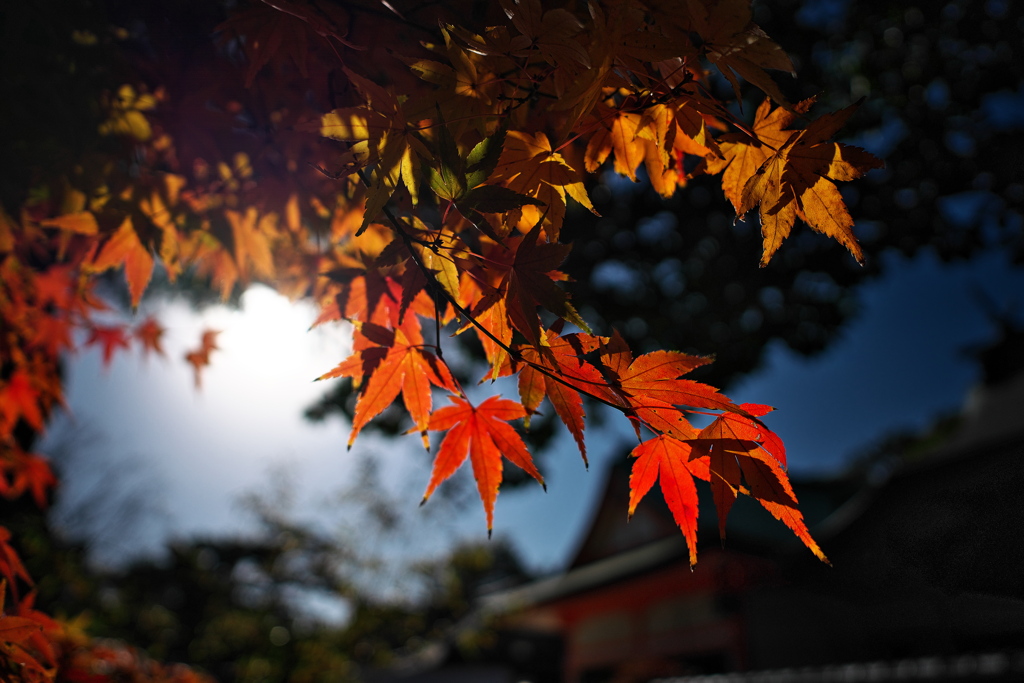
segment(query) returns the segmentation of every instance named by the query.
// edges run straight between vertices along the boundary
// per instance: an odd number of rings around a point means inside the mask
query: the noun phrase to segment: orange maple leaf
[[[601,349],[601,369],[609,383],[610,401],[622,408],[630,418],[646,425],[657,433],[667,434],[678,439],[692,439],[698,432],[689,422],[684,412],[676,406],[716,410],[741,411],[739,407],[712,386],[680,377],[696,368],[709,363],[711,359],[672,351],[654,351],[634,359],[628,347],[617,331]]]
[[[190,351],[185,354],[185,360],[193,367],[194,375],[194,384],[197,389],[201,388],[201,373],[204,368],[210,364],[210,354],[215,350],[219,349],[216,343],[217,336],[221,333],[219,331],[207,329],[203,331],[201,338],[200,345],[197,349]]]
[[[659,482],[665,500],[677,524],[683,532],[689,551],[689,560],[692,567],[697,561],[697,538],[698,496],[693,477],[709,480],[707,461],[692,458],[693,449],[690,444],[666,435],[659,435],[640,444],[631,452],[635,459],[630,478],[630,490],[629,515],[632,516],[640,500],[649,492],[655,481]]]
[[[852,180],[883,164],[876,157],[856,147],[825,141],[836,133],[855,111],[857,103],[837,112],[821,116],[799,132],[782,130],[795,118],[790,112],[769,114],[766,102],[759,109],[760,130],[755,121],[755,133],[768,139],[774,138],[769,151],[763,149],[732,152],[723,147],[730,167],[739,160],[738,178],[742,178],[748,167],[762,153],[765,157],[754,173],[746,178],[736,207],[739,217],[758,205],[764,242],[761,266],[765,266],[790,232],[797,217],[817,231],[832,237],[844,245],[859,262],[863,262],[863,254],[852,231],[853,221],[833,180]],[[797,104],[797,110],[807,110],[810,100]],[[746,146],[760,148],[760,143]],[[709,164],[709,168],[720,166]]]
[[[460,289],[458,299],[459,304],[470,311],[470,316],[479,323],[479,327],[468,322],[459,332],[472,327],[477,334],[491,369],[492,376],[496,377],[498,372],[507,359],[507,353],[505,349],[511,345],[513,337],[513,331],[509,321],[504,299],[498,290],[491,286],[482,278],[477,278],[475,273],[463,271],[460,277]],[[481,327],[487,330],[494,338],[483,332]]]
[[[479,492],[485,510],[489,537],[493,526],[493,509],[502,477],[502,456],[522,469],[544,486],[544,482],[520,436],[508,422],[526,416],[526,411],[519,403],[494,396],[488,398],[478,406],[474,406],[466,400],[457,396],[448,396],[455,405],[438,409],[430,416],[429,429],[433,431],[449,430],[442,442],[435,459],[431,477],[423,498],[425,503],[440,483],[452,475],[469,456]]]
[[[350,321],[371,322],[380,326],[398,327],[410,311],[429,317],[434,315],[434,302],[422,288],[412,291],[390,276],[382,275],[378,269],[340,268],[327,275],[343,286],[333,302],[328,302],[313,326],[332,320],[345,319]]]
[[[794,131],[787,129],[800,114],[805,114],[815,102],[814,97],[797,103],[791,111],[781,107],[772,108],[770,99],[766,97],[756,111],[751,131],[755,138],[744,132],[727,133],[718,137],[717,142],[722,153],[722,158],[707,158],[707,171],[713,174],[722,173],[722,185],[723,191],[738,213],[742,204],[743,188],[749,178],[753,176],[766,160],[785,144]]]
[[[650,141],[637,137],[638,127],[643,116],[638,112],[612,111],[606,106],[602,106],[594,113],[601,118],[601,126],[590,138],[585,155],[585,164],[587,171],[594,173],[614,150],[614,171],[630,178],[633,182],[637,182],[635,171],[647,156],[646,148]]]
[[[88,268],[96,272],[123,265],[133,307],[137,307],[150,280],[154,265],[154,259],[148,248],[142,244],[133,226],[131,218],[128,217],[102,247],[97,255],[87,264]]]
[[[361,387],[353,418],[352,430],[348,444],[350,448],[363,427],[392,403],[401,391],[404,404],[422,437],[425,448],[430,446],[426,436],[432,404],[431,384],[455,392],[460,392],[446,364],[432,353],[425,350],[419,323],[414,315],[407,316],[401,326],[392,329],[371,323],[356,323],[355,353],[318,380],[340,377],[351,377],[356,387]]]
[[[257,210],[251,206],[243,213],[228,209],[224,213],[230,225],[236,266],[241,277],[248,278],[250,265],[257,276],[268,278],[274,274],[274,262],[268,235],[272,230],[272,226],[267,223],[277,220],[271,213],[259,218]]]
[[[518,225],[524,230],[542,221],[546,224],[544,229],[550,241],[557,241],[566,210],[566,193],[594,213],[593,209],[579,173],[560,154],[553,149],[546,135],[542,132],[532,135],[516,131],[509,131],[500,157],[489,182],[503,181],[506,186],[516,192],[540,200],[546,207],[542,209],[533,205],[527,205],[507,213],[506,226]]]
[[[735,455],[761,447],[770,454],[784,467],[786,463],[785,449],[781,439],[755,418],[765,415],[773,409],[768,406],[753,404],[741,404],[741,408],[751,417],[735,413],[723,413],[700,432],[697,439],[691,442],[697,455],[710,457],[710,467],[718,475],[711,478],[712,493],[718,515],[720,537],[725,538],[726,518],[740,490],[733,485],[740,481],[741,471]]]

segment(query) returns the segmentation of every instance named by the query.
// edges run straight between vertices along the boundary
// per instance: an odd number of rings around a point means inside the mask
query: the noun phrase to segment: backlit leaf
[[[543,485],[543,479],[537,470],[520,436],[508,422],[525,417],[526,413],[521,405],[509,400],[490,396],[477,407],[457,396],[449,396],[454,405],[440,408],[430,416],[429,430],[447,431],[435,458],[432,474],[423,498],[425,503],[440,483],[452,475],[469,455],[480,496],[484,506],[489,534],[493,526],[493,507],[502,478],[502,456],[525,471]]]

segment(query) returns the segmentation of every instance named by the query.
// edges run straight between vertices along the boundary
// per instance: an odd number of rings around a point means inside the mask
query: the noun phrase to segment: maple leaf
[[[652,186],[662,197],[670,198],[679,185],[685,184],[687,176],[674,158],[674,153],[688,153],[700,156],[719,154],[717,145],[707,129],[707,123],[701,110],[712,110],[705,100],[680,87],[680,95],[670,104],[655,104],[639,112],[612,109],[606,105],[597,105],[594,114],[598,121],[597,130],[591,137],[584,156],[586,170],[594,173],[614,151],[613,167],[616,172],[637,182],[636,169],[643,163]]]
[[[729,439],[755,442],[776,459],[784,468],[787,463],[785,448],[781,439],[760,421],[756,419],[774,410],[771,406],[756,404],[744,403],[739,405],[743,413],[727,412],[720,415],[710,424],[701,431],[699,439]]]
[[[506,222],[510,225],[526,226],[524,230],[543,221],[548,239],[553,242],[557,240],[566,211],[566,194],[596,214],[578,172],[563,157],[559,152],[554,151],[546,135],[542,132],[532,135],[517,131],[511,131],[507,134],[504,148],[490,180],[496,182],[504,182],[505,186],[518,193],[539,200],[546,207],[542,213],[536,205],[527,205],[509,212]]]
[[[322,311],[314,325],[322,324],[328,320],[342,318],[352,321],[371,322],[381,326],[398,327],[411,311],[426,316],[432,316],[434,312],[434,303],[422,289],[414,292],[408,290],[397,280],[374,269],[351,268],[332,271],[327,276],[343,285],[334,302]]]
[[[366,106],[337,109],[322,116],[319,131],[325,137],[354,143],[352,150],[359,162],[364,165],[374,164],[373,177],[367,190],[366,207],[359,233],[381,213],[401,180],[412,194],[416,194],[419,159],[429,159],[432,155],[419,136],[419,128],[409,122],[407,111],[415,112],[420,103],[400,99],[392,93],[345,67],[343,71],[366,100]]]
[[[414,316],[408,316],[400,327],[391,329],[370,323],[357,323],[355,353],[318,380],[342,377],[352,377],[355,386],[361,388],[352,423],[352,429],[348,444],[350,448],[361,430],[366,424],[390,405],[401,391],[404,404],[422,437],[425,448],[429,446],[426,434],[432,405],[431,384],[455,392],[460,392],[446,364],[425,349],[418,322]]]
[[[552,276],[562,279],[557,269],[569,254],[571,245],[538,242],[541,226],[539,222],[520,240],[498,290],[504,299],[509,318],[514,328],[521,332],[532,344],[538,345],[542,337],[541,325],[536,306],[542,306],[559,317],[589,332],[589,327],[569,302],[567,293],[558,286]]]
[[[709,363],[712,359],[673,351],[654,351],[634,359],[622,337],[616,332],[600,350],[601,364],[597,366],[604,374],[609,384],[609,400],[623,409],[630,418],[645,424],[657,433],[667,434],[680,439],[691,439],[697,434],[679,406],[717,410],[740,411],[739,407],[712,386],[680,377],[696,368]]]
[[[482,346],[491,369],[491,376],[495,378],[508,357],[506,349],[512,344],[513,331],[509,321],[504,299],[499,290],[467,270],[462,272],[460,279],[460,288],[457,300],[463,308],[470,311],[470,317],[479,324],[468,322],[456,333],[460,333],[471,327],[475,330]]]
[[[448,27],[442,24],[441,31],[445,45],[427,46],[447,58],[448,64],[428,59],[407,58],[400,55],[396,55],[408,65],[411,71],[425,81],[439,85],[442,92],[450,92],[462,98],[448,104],[458,106],[461,111],[468,105],[474,114],[485,115],[490,111],[486,108],[500,92],[501,80],[490,71],[487,63],[480,54],[464,48],[453,40]]]
[[[479,492],[485,511],[489,537],[493,526],[493,509],[502,477],[502,456],[518,466],[544,486],[544,482],[520,436],[508,422],[526,416],[526,411],[519,403],[494,396],[487,398],[478,407],[457,396],[448,396],[454,405],[440,408],[430,416],[429,429],[433,431],[448,431],[441,444],[435,459],[430,480],[423,497],[423,502],[427,501],[439,484],[452,475],[469,456]]]
[[[80,211],[41,221],[40,225],[47,227],[55,227],[73,233],[83,235],[94,235],[98,233],[99,227],[95,217],[93,213],[89,211]]]
[[[17,582],[19,578],[29,585],[34,584],[16,551],[9,543],[12,537],[8,529],[0,525],[0,573],[4,578],[0,585],[0,605],[2,605],[5,595],[1,584],[6,583],[16,601],[19,594]]]
[[[761,105],[754,132],[774,142],[772,152],[764,151],[759,144],[748,145],[745,151],[724,149],[728,166],[738,165],[734,178],[743,178],[749,167],[762,153],[765,158],[745,182],[736,207],[739,217],[759,205],[764,246],[761,266],[765,266],[790,232],[797,217],[813,229],[834,238],[846,247],[859,263],[863,263],[863,255],[852,231],[853,221],[833,180],[852,180],[883,164],[876,157],[856,147],[825,141],[839,130],[857,108],[859,102],[837,112],[821,116],[801,131],[786,131],[781,128],[792,122],[794,117],[790,112],[769,114],[767,102]],[[804,101],[796,109],[805,111],[812,102]]]
[[[720,537],[724,539],[727,516],[740,490],[739,484],[742,472],[736,458],[737,453],[745,454],[759,447],[764,449],[784,467],[786,463],[785,449],[781,439],[755,418],[762,416],[773,410],[770,406],[744,403],[739,406],[747,414],[723,413],[699,433],[698,438],[691,442],[697,455],[710,458],[710,469],[718,475],[711,478],[712,493],[718,515]]]
[[[221,331],[207,329],[202,332],[200,345],[197,349],[187,352],[184,357],[187,362],[192,366],[194,374],[194,384],[197,389],[201,388],[201,373],[204,368],[210,364],[210,354],[215,350],[219,349],[216,343],[217,337]]]
[[[705,480],[709,479],[707,462],[692,458],[693,450],[691,445],[667,435],[659,435],[638,445],[631,453],[635,458],[630,478],[630,488],[629,515],[632,516],[639,502],[650,490],[657,480],[665,500],[684,536],[689,550],[689,560],[692,567],[697,562],[697,538],[698,496],[693,476]]]
[[[105,367],[109,367],[116,349],[129,349],[129,341],[124,327],[120,326],[93,326],[90,331],[90,335],[86,342],[86,346],[98,345],[102,345],[103,363]]]
[[[798,506],[798,501],[785,471],[785,452],[780,439],[756,420],[740,415],[722,415],[701,431],[697,438],[691,441],[699,457],[707,456],[713,495],[718,513],[720,533],[724,539],[725,520],[738,493],[747,494],[754,498],[774,516],[788,526],[801,541],[822,561],[828,563],[827,558],[811,536]],[[742,408],[750,415],[763,415],[772,408],[754,404],[742,404]]]
[[[0,390],[0,437],[9,436],[19,418],[24,419],[35,431],[42,431],[44,426],[43,412],[40,407],[40,397],[39,392],[33,384],[31,376],[25,370],[16,370],[8,379],[6,383]]]
[[[165,330],[153,317],[147,317],[141,324],[137,326],[134,332],[134,337],[142,346],[143,351],[148,356],[149,352],[154,352],[160,355],[164,355],[164,351],[162,347],[161,340]]]
[[[406,307],[412,304],[412,299],[428,285],[424,271],[432,278],[434,284],[438,285],[453,298],[459,296],[460,282],[460,262],[469,260],[470,255],[464,243],[449,231],[422,229],[415,226],[403,226],[406,239],[393,242],[386,251],[401,257],[407,257],[408,264],[402,278],[403,301]],[[380,258],[384,259],[387,254],[382,254]]]
[[[242,38],[239,42],[249,61],[245,76],[245,86],[250,88],[255,77],[263,67],[273,63],[282,64],[286,57],[298,68],[303,77],[308,76],[308,58],[310,38],[317,34],[343,37],[348,31],[349,17],[344,9],[329,3],[304,3],[275,0],[273,6],[262,5],[247,8],[233,12],[229,19],[216,27],[216,31]]]
[[[548,63],[557,66],[574,65],[585,68],[590,68],[590,60],[586,49],[573,38],[584,29],[578,19],[565,9],[557,8],[544,12],[540,0],[500,0],[504,11],[522,35],[512,39],[510,46],[515,56],[531,57],[530,50],[537,50]]]
[[[72,323],[64,316],[56,316],[41,314],[35,322],[35,333],[32,344],[44,349],[52,357],[57,356],[62,350],[73,348],[74,344],[72,336]]]
[[[127,217],[117,230],[106,242],[95,257],[85,265],[95,273],[123,265],[133,308],[137,307],[152,275],[154,260],[148,249],[141,242],[134,228],[130,217]]]
[[[41,456],[22,452],[16,450],[13,457],[3,464],[4,475],[11,477],[9,482],[0,476],[0,485],[5,496],[11,499],[17,498],[26,491],[30,492],[38,507],[42,509],[47,507],[47,492],[56,485],[57,481],[48,461]]]
[[[737,74],[763,91],[774,100],[784,106],[789,107],[787,100],[765,69],[781,70],[795,75],[792,63],[780,46],[772,41],[752,19],[751,3],[746,0],[700,0],[705,11],[691,13],[692,27],[703,40],[702,48],[707,57],[732,84],[738,101],[741,97]]]
[[[756,110],[751,130],[753,137],[744,132],[727,133],[718,137],[717,141],[722,153],[722,158],[707,158],[707,171],[713,174],[722,173],[722,189],[738,214],[742,203],[743,188],[749,178],[753,176],[766,160],[785,144],[794,131],[787,129],[800,114],[805,114],[815,102],[813,97],[797,103],[791,111],[781,107],[772,108],[770,98],[765,98]]]
[[[230,225],[236,265],[241,278],[247,278],[250,265],[257,276],[268,278],[274,274],[273,258],[267,233],[272,232],[272,227],[267,224],[277,219],[271,215],[260,216],[254,207],[250,207],[243,213],[232,210],[225,210],[225,215]]]
[[[0,642],[8,645],[25,643],[34,635],[40,633],[42,629],[41,625],[33,620],[22,617],[2,615],[0,615]]]
[[[637,182],[635,171],[645,159],[647,140],[637,138],[637,128],[641,121],[641,114],[627,111],[613,111],[607,106],[600,108],[596,114],[600,119],[602,125],[591,137],[586,150],[585,161],[587,171],[595,172],[614,150],[614,169],[617,173],[629,177],[633,182]]]
[[[12,616],[28,620],[37,626],[38,630],[30,634],[27,640],[30,649],[37,660],[45,661],[47,669],[51,672],[56,669],[58,659],[53,637],[65,633],[63,625],[44,613],[35,609],[34,604],[37,594],[35,589],[18,602],[16,611]],[[0,612],[2,609],[2,597],[0,597]]]
[[[520,398],[527,413],[525,425],[529,427],[529,417],[535,413],[542,400],[547,397],[559,417],[573,435],[585,464],[588,463],[584,439],[585,415],[580,390],[589,395],[600,395],[606,381],[599,371],[585,360],[586,354],[593,352],[599,347],[600,339],[589,335],[579,334],[559,335],[561,325],[557,324],[547,331],[541,345],[517,345],[516,349],[522,361],[506,364],[500,375],[505,376],[517,370]]]
[[[44,272],[35,275],[34,280],[37,301],[41,308],[51,304],[59,309],[71,309],[76,302],[73,269],[69,266],[52,266]]]

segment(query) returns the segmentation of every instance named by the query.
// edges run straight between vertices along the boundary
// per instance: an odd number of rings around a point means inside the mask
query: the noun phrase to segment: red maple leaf
[[[753,497],[775,517],[787,525],[818,558],[827,563],[827,558],[811,536],[798,506],[797,499],[784,468],[786,455],[781,440],[757,420],[739,415],[725,415],[721,416],[704,429],[693,442],[696,455],[707,456],[712,490],[718,514],[720,534],[724,537],[725,520],[738,494],[743,493]],[[743,404],[739,407],[752,415],[764,415],[770,407],[753,404]]]
[[[709,480],[708,464],[702,459],[693,459],[693,449],[690,444],[666,435],[659,435],[640,444],[633,450],[634,462],[630,479],[629,516],[633,514],[639,502],[658,480],[665,500],[677,524],[683,532],[689,551],[689,560],[692,567],[697,562],[697,538],[698,496],[693,477]]]
[[[745,403],[738,406],[744,413],[723,413],[701,431],[699,438],[709,440],[730,439],[754,442],[778,460],[784,468],[787,463],[785,447],[781,439],[756,418],[763,416],[775,409],[770,406]]]
[[[128,338],[124,328],[120,326],[94,326],[91,330],[90,337],[86,340],[86,345],[90,346],[95,345],[101,345],[103,350],[103,363],[105,367],[109,365],[112,360],[114,352],[118,349],[129,349],[129,343]]]
[[[45,508],[47,504],[47,492],[57,484],[57,480],[47,460],[40,456],[15,450],[12,456],[0,465],[0,493],[10,499],[15,499],[26,491],[30,491],[36,504],[41,508]]]
[[[4,594],[2,587],[5,582],[16,602],[19,594],[16,580],[20,579],[30,585],[34,584],[32,580],[15,550],[9,543],[12,534],[4,527],[0,525],[0,574],[4,577],[0,584],[0,605],[2,605]]]
[[[567,293],[556,284],[555,279],[565,279],[557,270],[571,249],[571,245],[544,242],[538,243],[541,226],[540,222],[522,238],[499,288],[506,303],[508,315],[513,327],[518,330],[534,345],[539,344],[543,334],[537,310],[539,304],[559,317],[585,330],[590,330],[569,302]]]
[[[41,632],[41,626],[33,620],[21,617],[0,615],[0,642],[6,645],[26,643],[32,636]]]
[[[20,417],[25,420],[35,431],[42,431],[44,426],[43,416],[39,403],[39,392],[33,385],[31,376],[23,370],[18,370],[11,375],[4,387],[0,388],[0,437],[9,435]]]
[[[149,352],[154,352],[160,355],[164,355],[164,351],[161,344],[161,339],[165,331],[163,327],[152,317],[149,317],[135,329],[134,334],[135,339],[141,344],[144,352],[148,356]]]
[[[508,422],[527,416],[522,404],[492,396],[478,406],[474,406],[462,397],[449,396],[454,405],[440,408],[430,416],[429,430],[448,430],[435,459],[431,477],[423,498],[423,503],[430,497],[438,485],[453,474],[469,456],[486,515],[489,536],[493,525],[493,509],[502,477],[502,455],[544,485],[543,480],[520,436]]]
[[[72,322],[67,316],[49,315],[41,312],[34,323],[34,333],[32,344],[37,347],[43,349],[51,356],[57,356],[62,350],[73,348],[74,344],[72,336]]]
[[[597,349],[601,338],[583,334],[559,335],[561,326],[559,322],[546,332],[541,346],[519,345],[515,347],[523,361],[508,364],[502,368],[500,376],[505,376],[518,369],[518,384],[521,401],[527,412],[527,427],[530,415],[537,413],[537,408],[546,396],[560,418],[573,435],[585,463],[587,459],[584,437],[585,417],[582,398],[579,391],[600,397],[605,390],[605,380],[597,369],[585,360],[585,355]]]
[[[72,307],[75,295],[74,284],[74,275],[72,267],[65,265],[52,266],[45,271],[38,274],[34,277],[37,304],[41,307],[51,304],[58,309],[68,309]]]

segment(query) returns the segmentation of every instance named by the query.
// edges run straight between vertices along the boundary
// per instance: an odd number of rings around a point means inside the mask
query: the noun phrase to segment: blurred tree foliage
[[[470,660],[493,647],[494,636],[484,623],[460,629],[482,589],[519,584],[529,578],[511,547],[502,542],[477,541],[456,546],[448,554],[414,564],[407,577],[418,596],[398,595],[368,589],[357,577],[381,568],[350,539],[327,536],[292,521],[272,506],[261,507],[261,532],[246,538],[183,540],[172,544],[163,558],[143,559],[118,569],[99,569],[86,562],[88,544],[70,541],[50,527],[31,502],[25,499],[0,502],[0,513],[21,544],[27,569],[38,577],[36,606],[60,617],[76,616],[76,624],[87,632],[131,643],[162,662],[183,661],[225,683],[329,683],[360,679],[366,670],[383,669],[419,651],[425,643],[448,642]],[[316,618],[318,601],[346,607],[342,620]]]

